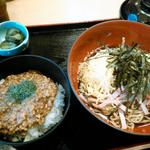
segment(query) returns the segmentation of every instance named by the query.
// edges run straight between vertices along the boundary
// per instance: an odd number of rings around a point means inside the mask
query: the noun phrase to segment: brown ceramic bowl
[[[88,54],[88,53],[92,51],[98,47],[102,44],[106,44],[110,47],[117,47],[120,43],[121,45],[122,37],[125,37],[126,41],[126,44],[131,45],[133,41],[134,42],[139,43],[141,49],[148,50],[150,51],[150,26],[135,22],[117,20],[115,21],[110,21],[102,23],[100,23],[90,28],[81,34],[77,40],[75,42],[72,47],[69,55],[68,64],[68,74],[71,85],[72,88],[76,96],[83,106],[93,115],[98,119],[108,125],[111,126],[116,129],[118,129],[109,124],[104,120],[92,112],[89,108],[84,102],[84,101],[80,95],[78,88],[77,74],[79,65],[84,59]],[[137,135],[142,135],[146,136],[146,135],[150,136],[150,125],[142,128],[136,128],[132,131],[127,131],[119,129],[118,130],[129,133]]]

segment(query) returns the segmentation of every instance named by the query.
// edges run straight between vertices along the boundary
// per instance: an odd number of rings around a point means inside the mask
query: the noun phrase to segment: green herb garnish
[[[137,44],[133,44],[132,46],[122,45],[118,48],[114,48],[111,52],[109,49],[108,66],[106,67],[112,67],[115,69],[114,70],[113,74],[115,79],[114,86],[121,89],[123,87],[127,94],[127,99],[129,102],[130,106],[132,105],[135,100],[137,100],[139,104],[143,101],[145,97],[148,93],[150,89],[150,55],[138,48]]]
[[[34,82],[32,81],[26,80],[21,81],[19,84],[13,85],[13,84],[9,86],[9,87],[6,94],[8,99],[12,99],[16,101],[21,101],[31,96],[35,93],[36,89],[36,86]]]

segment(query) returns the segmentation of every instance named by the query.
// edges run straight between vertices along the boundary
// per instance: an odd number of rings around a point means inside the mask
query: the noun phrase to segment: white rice
[[[24,140],[24,142],[32,140],[36,138],[37,138],[43,134],[48,130],[51,128],[62,119],[63,115],[63,108],[65,104],[64,102],[65,92],[64,88],[59,83],[57,93],[53,106],[51,110],[47,115],[45,118],[45,120],[44,124],[33,128],[29,129],[27,134]]]
[[[17,150],[15,148],[9,145],[0,145],[0,150]]]

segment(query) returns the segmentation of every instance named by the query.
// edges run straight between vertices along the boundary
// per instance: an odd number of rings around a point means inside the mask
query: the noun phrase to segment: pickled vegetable
[[[12,28],[10,30],[9,28],[6,34],[6,38],[5,36],[6,41],[13,42],[17,44],[19,44],[24,40],[24,36],[23,35],[18,29]]]
[[[4,41],[0,44],[0,48],[3,49],[8,49],[13,48],[17,46],[18,45],[12,42]]]
[[[21,43],[22,43],[23,39],[24,41],[24,36],[22,32],[19,30],[15,28],[11,28],[9,29],[8,29],[6,33],[5,40],[0,43],[0,48],[3,49],[10,49],[15,47]]]

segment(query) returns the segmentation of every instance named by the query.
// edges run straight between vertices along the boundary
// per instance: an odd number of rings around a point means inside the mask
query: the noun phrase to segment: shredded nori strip
[[[138,101],[139,104],[141,104],[146,96],[150,90],[150,54],[149,54],[142,50],[138,48],[138,46],[135,42],[132,46],[122,45],[118,48],[114,48],[113,50],[109,50],[108,64],[107,68],[112,67],[114,68],[114,70],[113,74],[115,79],[114,82],[114,87],[122,89],[122,87],[123,87],[127,94],[127,99],[129,102],[130,106],[132,105],[134,101]]]

